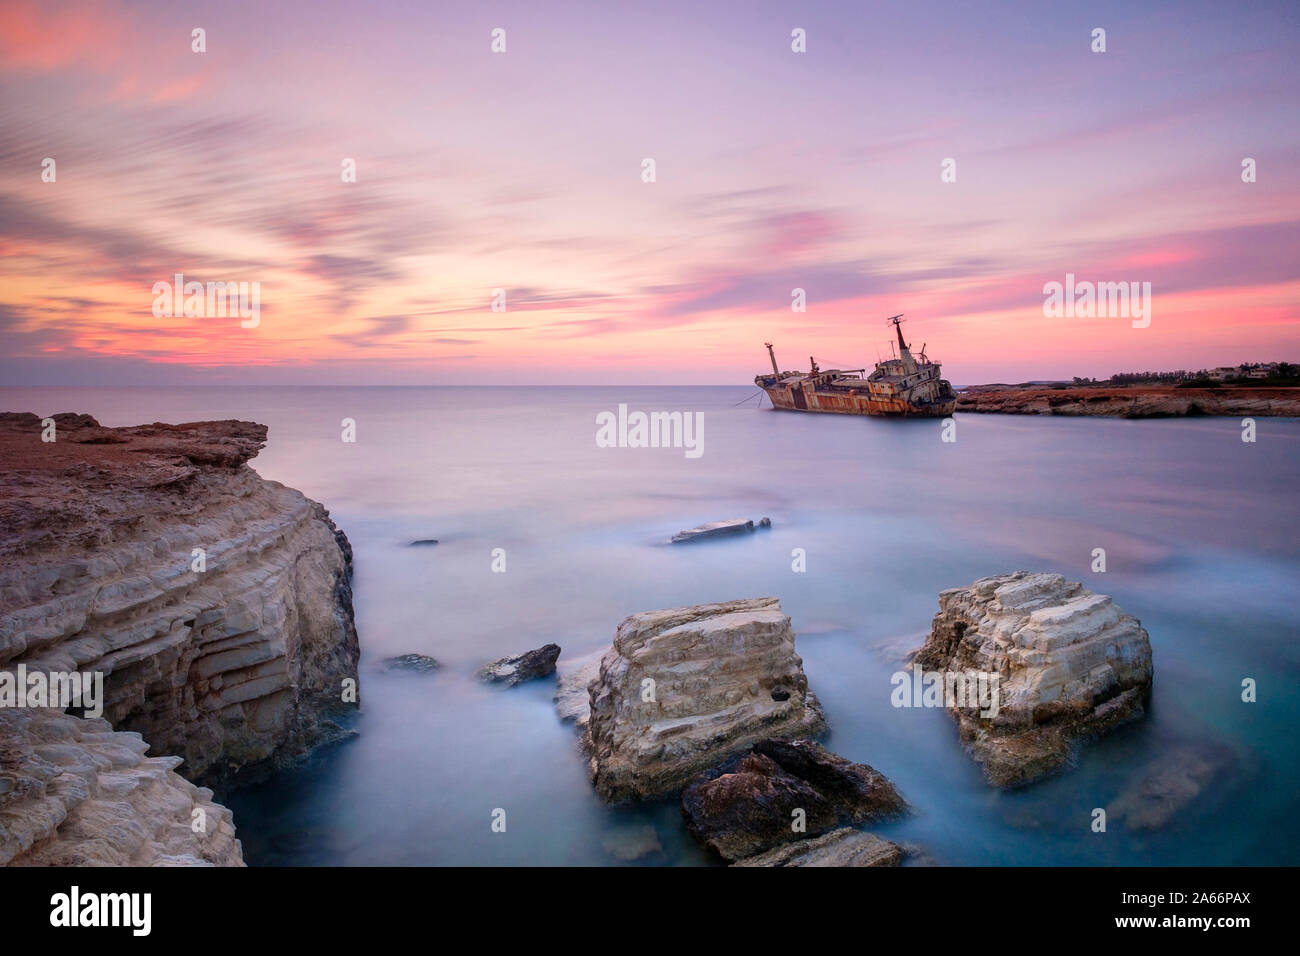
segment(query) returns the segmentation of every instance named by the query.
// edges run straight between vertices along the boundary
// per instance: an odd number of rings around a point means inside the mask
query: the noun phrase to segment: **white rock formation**
[[[1103,732],[1144,713],[1153,675],[1149,637],[1136,618],[1121,611],[1108,596],[1096,594],[1058,574],[1021,572],[985,578],[967,587],[942,591],[931,635],[914,659],[926,672],[994,672],[999,677],[1000,703],[996,717],[981,717],[979,707],[948,705],[975,757],[984,765],[986,776],[995,786],[1008,787],[1029,783],[1068,764],[1074,740]]]
[[[791,624],[776,598],[762,598],[647,612],[630,616],[620,624],[612,648],[602,657],[599,675],[590,685],[589,749],[593,779],[599,793],[611,802],[659,796],[681,788],[694,775],[764,738],[812,736],[825,730],[825,722],[814,696],[808,691]]]

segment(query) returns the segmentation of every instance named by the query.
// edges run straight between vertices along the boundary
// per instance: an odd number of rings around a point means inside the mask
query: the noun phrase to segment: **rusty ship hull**
[[[893,396],[872,394],[867,390],[858,388],[832,389],[804,386],[801,382],[786,386],[775,384],[761,387],[777,410],[799,411],[836,414],[893,417],[947,417],[955,411],[956,397],[922,404]]]
[[[772,374],[759,374],[753,381],[767,394],[776,410],[888,417],[947,417],[955,411],[957,396],[950,383],[941,377],[941,364],[926,357],[924,344],[915,358],[901,334],[901,315],[888,319],[895,327],[898,344],[898,356],[877,363],[874,371],[868,376],[865,370],[820,369],[810,356],[810,372],[779,371],[771,342],[766,344],[772,366]]]

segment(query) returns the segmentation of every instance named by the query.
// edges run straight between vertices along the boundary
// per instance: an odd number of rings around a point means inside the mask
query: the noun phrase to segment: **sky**
[[[769,364],[763,343],[773,341],[782,368],[870,366],[889,351],[888,315],[905,313],[905,332],[959,385],[1300,359],[1300,3],[1006,3],[522,2],[2,2],[0,6],[0,385],[269,385],[746,384]],[[1046,316],[1044,284],[1075,281],[1151,283],[1150,325],[1137,329],[1127,317]],[[258,282],[261,306],[255,328],[227,315],[155,315],[155,286],[179,273],[189,282]],[[1242,182],[1243,159],[1255,160],[1255,182]],[[792,310],[792,289],[804,289],[806,311]],[[1105,29],[1105,52],[1093,52],[1095,28]],[[505,52],[492,51],[495,29],[504,30]]]

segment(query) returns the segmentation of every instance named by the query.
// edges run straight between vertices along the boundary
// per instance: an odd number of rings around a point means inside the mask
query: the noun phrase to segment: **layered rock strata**
[[[761,598],[646,612],[630,616],[619,625],[612,648],[601,659],[599,675],[590,684],[589,750],[594,784],[601,795],[611,801],[662,796],[679,790],[691,777],[764,738],[812,736],[827,727],[815,697],[809,692],[791,623],[776,598]]]
[[[0,414],[0,670],[101,672],[106,686],[103,713],[114,729],[139,732],[155,752],[182,757],[185,776],[205,782],[292,765],[318,744],[345,734],[334,718],[355,708],[358,644],[352,613],[350,545],[322,506],[297,491],[261,478],[246,464],[266,443],[266,427],[236,420],[106,429],[85,415],[55,415],[51,426],[32,414]]]
[[[212,791],[194,786],[174,772],[180,757],[144,757],[148,745],[135,733],[113,731],[103,719],[84,719],[47,709],[0,709],[0,866],[65,866],[244,865],[230,811],[212,801]]]
[[[1149,637],[1136,618],[1123,612],[1108,596],[1096,594],[1058,574],[1021,572],[981,579],[970,586],[942,591],[930,636],[913,660],[928,672],[947,674],[980,672],[998,677],[996,715],[969,700],[944,702],[960,726],[961,735],[993,786],[1012,787],[1029,783],[1067,766],[1076,740],[1107,731],[1144,713],[1154,675]]]

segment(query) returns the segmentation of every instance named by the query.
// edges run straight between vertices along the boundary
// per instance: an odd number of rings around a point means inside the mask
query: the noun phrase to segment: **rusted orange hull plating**
[[[915,406],[901,399],[869,394],[859,390],[826,392],[784,387],[763,387],[775,409],[824,413],[892,417],[947,417],[955,411],[956,399],[919,406]]]

